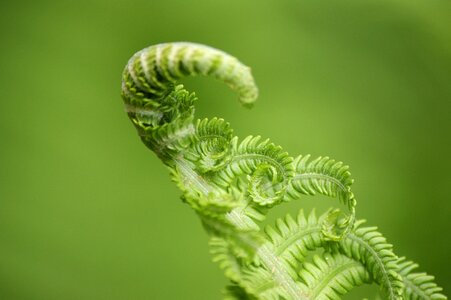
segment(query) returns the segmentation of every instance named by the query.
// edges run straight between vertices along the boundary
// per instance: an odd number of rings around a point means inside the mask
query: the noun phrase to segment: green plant
[[[257,99],[258,91],[249,69],[233,57],[223,52],[206,46],[189,43],[168,43],[149,47],[135,54],[128,63],[123,73],[122,94],[128,115],[137,129],[142,141],[169,167],[173,179],[183,192],[182,199],[194,209],[210,237],[211,253],[232,283],[226,290],[226,299],[338,299],[356,285],[373,282],[378,283],[387,299],[446,299],[432,277],[424,273],[413,272],[417,265],[395,255],[384,237],[373,227],[363,227],[364,220],[355,221],[356,200],[351,190],[352,180],[347,166],[327,157],[321,157],[311,160],[309,156],[290,157],[281,147],[259,137],[250,136],[241,141],[234,136],[230,124],[219,118],[194,121],[194,104],[197,98],[175,82],[180,78],[193,75],[210,75],[222,81],[239,94],[241,103],[248,107]],[[295,219],[289,215],[262,231],[261,224],[268,210],[275,206],[302,196],[316,194],[338,198],[347,208],[347,214],[335,208],[317,217],[313,211],[306,215],[301,210]]]

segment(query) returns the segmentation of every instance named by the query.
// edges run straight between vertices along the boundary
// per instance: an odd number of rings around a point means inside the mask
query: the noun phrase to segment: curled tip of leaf
[[[322,232],[326,240],[335,241],[340,241],[353,229],[355,221],[355,212],[353,209],[349,215],[344,213],[339,209],[334,209],[329,211],[322,225]]]
[[[261,164],[257,169],[249,178],[249,192],[253,202],[257,203],[263,206],[270,206],[275,204],[280,201],[283,197],[285,192],[286,186],[283,181],[283,177],[279,178],[278,173],[276,168],[270,165],[266,164]]]

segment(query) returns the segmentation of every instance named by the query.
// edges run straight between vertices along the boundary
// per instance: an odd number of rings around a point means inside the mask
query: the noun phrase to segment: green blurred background
[[[221,299],[220,291],[226,282],[218,266],[210,262],[206,236],[194,213],[179,200],[180,191],[170,181],[167,169],[142,144],[125,114],[120,96],[121,70],[133,52],[152,44],[171,41],[191,41],[207,44],[227,51],[252,67],[260,90],[259,101],[253,110],[242,109],[233,93],[222,84],[211,79],[188,79],[183,82],[200,96],[197,112],[199,117],[220,116],[231,122],[237,135],[260,134],[281,145],[291,154],[328,155],[349,164],[356,182],[354,190],[358,200],[358,216],[377,226],[395,246],[396,252],[420,263],[421,269],[433,274],[448,294],[451,290],[450,236],[451,228],[450,174],[451,42],[451,2],[447,0],[263,1],[169,1],[137,0],[49,1],[2,1],[0,5],[1,46],[0,51],[1,175],[0,188],[0,299]],[[295,213],[300,207],[318,207],[320,212],[337,202],[318,198],[307,198],[276,209],[270,219],[288,211]],[[353,291],[346,299],[359,299],[365,291],[371,296],[378,290],[371,287]]]

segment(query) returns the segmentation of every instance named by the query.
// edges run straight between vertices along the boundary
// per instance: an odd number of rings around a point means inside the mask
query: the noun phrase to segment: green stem
[[[286,293],[290,296],[290,299],[299,300],[308,299],[304,294],[296,282],[288,273],[285,269],[285,266],[277,256],[267,245],[263,244],[255,250],[258,257],[262,263],[272,274],[272,278],[277,285],[281,286]],[[174,160],[177,167],[190,184],[206,195],[216,189],[210,183],[194,170],[193,170],[188,162],[182,158],[178,158]],[[238,229],[247,230],[250,228],[258,228],[258,225],[249,218],[244,218],[244,217],[239,208],[233,210],[226,215],[226,218]]]

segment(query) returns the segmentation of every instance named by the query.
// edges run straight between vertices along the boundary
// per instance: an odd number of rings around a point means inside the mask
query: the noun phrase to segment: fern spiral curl
[[[228,53],[203,45],[184,42],[154,45],[137,52],[128,62],[122,75],[122,95],[127,113],[142,140],[169,168],[174,181],[183,192],[182,199],[195,210],[210,237],[211,253],[232,283],[226,290],[226,299],[338,299],[357,285],[376,282],[387,299],[446,299],[432,277],[424,273],[411,273],[416,264],[398,258],[393,252],[392,247],[374,227],[361,227],[363,221],[355,221],[356,200],[351,188],[353,180],[347,166],[328,157],[321,157],[311,160],[309,155],[293,158],[279,146],[259,136],[249,136],[242,140],[235,136],[229,123],[219,117],[194,121],[194,105],[198,98],[176,82],[184,77],[200,75],[213,77],[225,83],[239,95],[240,103],[250,107],[259,94],[249,68]],[[273,207],[308,195],[312,196],[318,194],[336,198],[348,209],[347,215],[335,208],[317,217],[314,211],[306,215],[301,210],[295,219],[289,215],[276,221],[276,227],[260,228],[267,212]],[[323,253],[313,255],[319,248]]]

